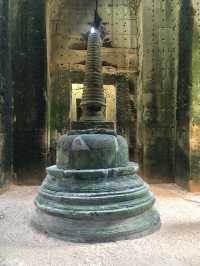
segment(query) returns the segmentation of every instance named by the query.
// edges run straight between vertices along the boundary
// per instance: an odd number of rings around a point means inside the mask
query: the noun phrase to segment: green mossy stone
[[[128,155],[128,145],[123,137],[105,134],[85,134],[81,135],[66,135],[61,138],[58,143],[57,152],[57,164],[58,168],[65,169],[104,169],[123,166],[127,165],[129,160]]]
[[[38,195],[35,200],[37,210],[33,219],[33,225],[43,232],[47,232],[50,236],[76,242],[94,242],[111,241],[120,239],[141,237],[157,230],[160,226],[160,218],[158,213],[153,207],[155,200],[154,195],[150,192],[148,187],[141,178],[137,175],[138,167],[136,163],[129,162],[128,153],[128,147],[124,137],[106,134],[94,134],[72,135],[65,135],[59,140],[57,150],[57,165],[47,168],[47,176],[42,185]]]

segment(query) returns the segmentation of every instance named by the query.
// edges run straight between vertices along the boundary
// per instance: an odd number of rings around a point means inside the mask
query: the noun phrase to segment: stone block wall
[[[137,12],[138,22],[138,41],[139,69],[138,84],[137,89],[138,101],[137,139],[138,157],[141,164],[141,169],[144,176],[152,182],[166,182],[173,181],[174,177],[175,157],[176,123],[176,97],[178,73],[178,46],[179,0],[168,0],[164,1],[158,0],[152,0],[150,1],[138,1],[138,8]]]
[[[11,73],[10,68],[11,64],[10,57],[10,38],[8,29],[9,27],[9,4],[7,0],[0,0],[0,61],[0,193],[7,188],[12,175],[12,94]]]
[[[45,1],[39,0],[10,0],[9,3],[10,22],[11,48],[12,76],[14,95],[14,120],[13,125],[14,143],[13,148],[15,180],[16,183],[34,184],[39,182],[45,177],[46,151],[46,78],[46,56],[45,23]]]
[[[200,7],[199,0],[100,0],[99,5],[99,12],[108,31],[106,41],[102,49],[103,63],[103,76],[105,85],[115,85],[117,97],[117,131],[126,137],[129,143],[131,159],[137,159],[140,163],[142,175],[150,182],[176,182],[193,191],[200,190],[200,148],[199,137],[200,133],[199,124],[200,110],[199,106],[200,70]],[[86,57],[87,38],[93,19],[93,13],[95,6],[95,1],[91,0],[49,0],[45,1],[15,0],[6,1],[0,0],[0,30],[3,37],[0,41],[1,50],[0,75],[0,132],[1,136],[0,149],[0,187],[5,186],[12,171],[12,158],[14,154],[14,169],[17,183],[38,183],[45,175],[45,163],[55,163],[55,144],[59,136],[69,130],[70,121],[71,89],[73,83],[83,83]],[[12,87],[14,96],[14,110],[12,113]],[[14,131],[14,145],[12,145],[12,122]],[[46,51],[46,35],[47,37],[47,54]],[[46,54],[48,59],[46,63]]]
[[[193,181],[191,185],[192,187],[198,184],[200,189],[200,2],[197,0],[193,0],[192,3],[193,18],[193,22],[192,51],[192,85],[191,100],[192,104],[191,111],[190,134],[190,138],[191,164],[191,168],[190,179]]]
[[[47,1],[46,9],[47,19],[47,37],[48,43],[47,47],[48,53],[48,88],[49,110],[49,129],[50,135],[49,140],[50,150],[55,148],[52,147],[59,135],[68,130],[70,122],[71,89],[73,83],[83,83],[85,67],[87,41],[87,37],[94,18],[95,1],[91,0],[83,1],[78,0],[72,1],[55,0],[53,1]],[[132,147],[132,155],[134,151],[135,130],[129,130],[137,127],[131,117],[135,116],[136,109],[134,100],[137,75],[137,32],[135,6],[135,1],[123,0],[101,0],[99,3],[99,11],[108,32],[106,37],[110,43],[104,43],[102,51],[103,61],[104,85],[114,85],[117,89],[117,119],[118,117],[117,126],[120,133],[127,137]],[[133,105],[132,112],[126,113],[123,105],[118,103],[124,103],[124,101]],[[127,119],[121,119],[122,114]]]
[[[198,0],[192,0],[190,1],[181,1],[180,8],[181,6],[180,19],[180,33],[179,31],[180,38],[179,45],[180,49],[179,58],[179,76],[177,98],[177,130],[176,163],[176,182],[181,185],[192,191],[200,191],[200,143],[199,139],[200,133],[200,62],[200,4]]]

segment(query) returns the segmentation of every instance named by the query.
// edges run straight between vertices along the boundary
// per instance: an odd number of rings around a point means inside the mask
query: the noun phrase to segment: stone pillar
[[[200,6],[198,0],[192,0],[190,1],[181,1],[180,26],[180,52],[179,75],[178,87],[177,110],[177,119],[176,164],[176,182],[181,185],[192,191],[200,191],[200,142],[199,138],[200,134],[200,98],[199,94],[200,88]]]
[[[15,119],[14,124],[14,170],[16,174],[16,183],[37,184],[43,179],[45,174],[46,154],[46,51],[45,28],[45,1],[37,0],[33,1],[29,0],[10,0],[11,33],[13,82],[14,86],[14,115]]]
[[[66,5],[70,5],[75,6],[74,2],[68,3],[66,0],[64,4],[62,1],[56,1],[46,0],[46,20],[47,42],[47,80],[48,110],[48,147],[49,145],[48,162],[51,163],[55,163],[55,153],[56,155],[55,145],[60,135],[69,130],[70,124],[70,118],[71,90],[72,86],[71,77],[71,70],[62,65],[64,64],[55,60],[63,60],[64,55],[64,51],[65,46],[69,40],[69,39],[65,37],[69,35],[63,30],[71,31],[71,27],[66,27],[66,25],[73,25],[67,22],[68,16],[64,20],[62,12],[70,12],[66,7]]]
[[[124,75],[118,75],[116,78],[116,87],[117,89],[116,94],[116,98],[117,104],[116,102],[117,112],[117,133],[125,137],[128,143],[129,143],[129,129],[135,126],[133,124],[130,128],[131,114],[130,105],[129,86],[129,82],[128,77],[127,77]]]
[[[177,44],[178,32],[178,23],[179,5],[177,0],[170,0],[163,1],[159,0],[143,1],[139,3],[137,14],[138,16],[138,36],[139,58],[138,93],[138,111],[137,138],[138,156],[140,161],[143,174],[150,182],[171,182],[174,180],[175,144],[176,120],[176,101],[177,79],[177,63],[178,48]]]
[[[12,118],[12,93],[11,84],[10,59],[9,38],[9,34],[8,27],[9,29],[8,14],[8,0],[0,0],[0,36],[1,34],[0,41],[0,192],[8,186],[9,182],[12,172],[12,128],[11,124]]]
[[[59,136],[68,130],[69,130],[70,120],[70,107],[71,91],[72,83],[71,85],[70,75],[69,71],[68,71],[64,69],[54,72],[53,77],[50,82],[50,86],[48,90],[49,113],[49,129],[50,145],[52,149],[54,141],[55,143]]]

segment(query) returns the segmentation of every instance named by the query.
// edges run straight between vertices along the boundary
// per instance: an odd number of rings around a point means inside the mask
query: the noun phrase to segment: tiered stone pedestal
[[[59,140],[57,150],[57,162],[55,166],[47,168],[47,176],[42,185],[35,201],[37,209],[33,222],[36,227],[52,236],[70,241],[81,242],[97,242],[140,237],[153,232],[160,227],[160,218],[158,213],[153,207],[155,200],[147,185],[143,181],[137,174],[138,166],[136,163],[129,162],[128,155],[128,147],[124,138],[117,135],[114,131],[98,130],[73,131]]]

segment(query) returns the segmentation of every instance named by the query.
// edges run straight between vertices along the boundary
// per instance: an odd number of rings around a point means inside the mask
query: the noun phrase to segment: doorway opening
[[[77,121],[80,119],[82,112],[80,105],[83,91],[83,84],[72,84],[71,104],[70,113],[71,121]],[[116,122],[116,87],[113,85],[103,85],[106,99],[106,121],[111,121]]]

